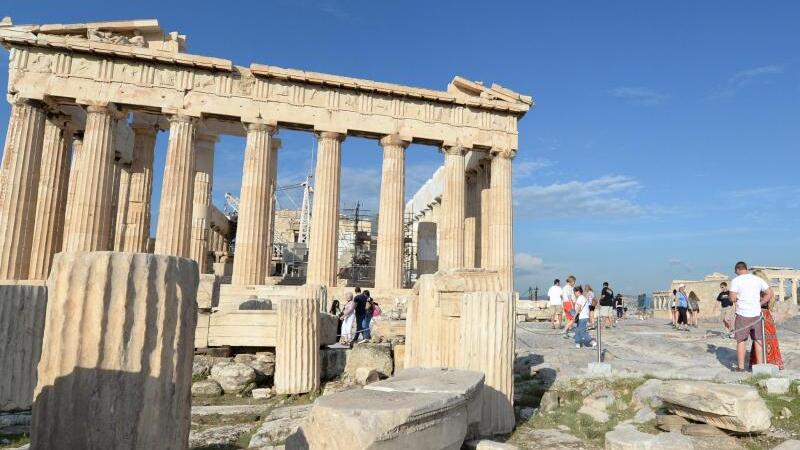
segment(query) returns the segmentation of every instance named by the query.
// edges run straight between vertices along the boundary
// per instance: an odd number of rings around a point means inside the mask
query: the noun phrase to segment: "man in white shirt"
[[[736,315],[734,324],[737,347],[738,367],[741,372],[745,369],[745,359],[746,345],[748,336],[754,343],[757,364],[763,364],[762,351],[762,335],[761,306],[762,302],[768,303],[773,298],[773,292],[767,283],[762,279],[750,273],[745,262],[739,261],[735,267],[736,277],[732,280],[729,291],[731,300],[736,307]],[[766,294],[762,301],[762,291]]]
[[[549,299],[548,306],[549,304],[549,310],[552,316],[552,328],[555,329],[560,328],[562,317],[562,290],[559,279],[554,279],[554,285],[550,287],[547,294]]]

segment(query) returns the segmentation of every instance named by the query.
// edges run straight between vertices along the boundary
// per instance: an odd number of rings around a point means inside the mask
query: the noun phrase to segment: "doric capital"
[[[41,100],[25,97],[24,97],[19,94],[8,94],[7,99],[10,104],[16,106],[20,106],[27,105],[41,108],[45,108],[46,104]]]
[[[102,114],[111,116],[115,117],[117,112],[115,108],[110,104],[101,105],[99,104],[95,104],[91,105],[86,105],[86,112],[89,114]]]
[[[259,122],[244,122],[245,127],[248,132],[265,132],[271,135],[275,133],[278,129],[276,125],[272,124],[265,123]]]
[[[399,134],[393,134],[392,135],[388,135],[379,140],[382,147],[391,146],[399,146],[405,149],[410,143],[410,141],[402,138]]]
[[[460,145],[446,145],[441,147],[441,151],[447,155],[456,156],[464,156],[469,149],[464,147]]]
[[[168,119],[170,123],[183,123],[195,125],[198,122],[199,118],[194,116],[189,115],[178,112],[178,113],[171,114],[167,115],[167,119]]]
[[[324,139],[337,140],[340,142],[344,141],[346,137],[346,134],[337,132],[327,131],[316,131],[317,135],[319,139]]]
[[[134,135],[138,134],[143,135],[154,135],[158,132],[159,128],[157,124],[153,124],[135,121],[129,125],[133,131]]]
[[[509,149],[493,148],[490,153],[495,157],[499,157],[507,159],[513,160],[516,155],[517,151],[516,149]]]

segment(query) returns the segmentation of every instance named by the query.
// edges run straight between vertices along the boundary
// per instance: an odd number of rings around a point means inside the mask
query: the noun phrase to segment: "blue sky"
[[[763,265],[800,266],[800,184],[796,176],[800,159],[800,26],[800,2],[690,1],[528,2],[412,1],[251,1],[219,6],[217,2],[138,1],[134,2],[76,1],[65,9],[63,1],[4,2],[4,12],[17,23],[64,23],[133,18],[158,18],[165,30],[186,33],[190,52],[228,58],[245,67],[253,62],[443,89],[454,75],[500,84],[534,97],[537,106],[519,123],[520,149],[515,165],[515,239],[517,289],[546,288],[553,278],[575,273],[580,283],[609,281],[620,290],[638,292],[666,288],[672,278],[695,279],[714,271],[729,273],[737,259]],[[360,200],[374,211],[380,187],[380,147],[372,141],[350,137],[343,145],[342,207]],[[279,159],[279,182],[292,183],[304,178],[315,141],[306,133],[281,131],[284,146]],[[221,206],[224,192],[238,193],[244,140],[224,137],[217,150],[214,199]],[[414,145],[407,155],[407,191],[409,195],[443,162],[434,148]],[[163,166],[166,135],[159,135],[156,166]],[[0,108],[0,126],[5,134],[9,107]],[[157,204],[161,180],[157,169],[154,200]],[[0,72],[4,84],[8,65],[3,60]],[[284,207],[293,206],[287,196],[279,198]]]

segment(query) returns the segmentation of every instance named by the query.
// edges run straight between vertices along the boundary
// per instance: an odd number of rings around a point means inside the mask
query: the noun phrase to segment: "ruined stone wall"
[[[47,288],[43,284],[33,285],[14,284],[0,284],[0,393],[0,412],[31,409],[33,396],[37,380],[37,366],[41,352],[47,302]]]

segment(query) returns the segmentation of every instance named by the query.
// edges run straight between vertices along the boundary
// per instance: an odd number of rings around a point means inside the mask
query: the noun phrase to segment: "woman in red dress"
[[[766,359],[765,363],[777,366],[781,370],[785,369],[782,356],[780,352],[777,336],[776,326],[772,316],[770,310],[774,305],[774,296],[770,302],[764,303],[765,299],[765,293],[762,293],[762,314],[764,317],[764,329],[766,344]],[[755,343],[752,344],[750,355],[750,360],[751,366],[757,363],[755,348]],[[757,275],[764,277],[760,274],[755,274]]]

